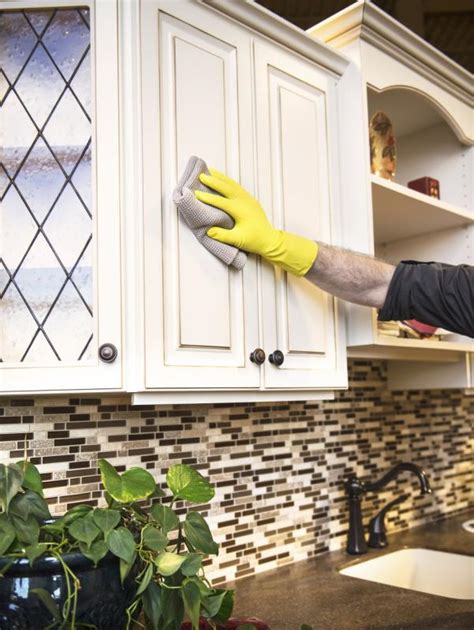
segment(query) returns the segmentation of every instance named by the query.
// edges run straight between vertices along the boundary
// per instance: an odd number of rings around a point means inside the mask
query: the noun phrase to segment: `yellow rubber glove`
[[[272,227],[258,201],[236,182],[214,169],[209,169],[210,175],[200,174],[200,182],[221,194],[217,195],[196,190],[195,195],[198,200],[219,208],[230,215],[236,224],[232,229],[213,227],[208,230],[208,236],[219,241],[249,252],[258,254],[287,271],[299,276],[303,276],[308,272],[317,256],[318,252],[318,244],[310,240]]]

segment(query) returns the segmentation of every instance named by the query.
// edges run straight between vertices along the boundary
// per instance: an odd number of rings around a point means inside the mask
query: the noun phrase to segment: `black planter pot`
[[[27,559],[17,560],[0,579],[0,630],[43,630],[53,622],[53,617],[32,589],[42,588],[49,592],[60,610],[67,596],[66,579],[60,562],[52,557],[44,557],[35,561],[31,568]],[[126,626],[126,609],[132,602],[137,586],[134,580],[137,572],[132,570],[122,587],[119,574],[119,560],[109,553],[96,567],[80,553],[69,553],[62,557],[80,581],[76,622],[91,624],[99,630],[123,630]],[[0,558],[0,571],[8,562],[8,558]]]

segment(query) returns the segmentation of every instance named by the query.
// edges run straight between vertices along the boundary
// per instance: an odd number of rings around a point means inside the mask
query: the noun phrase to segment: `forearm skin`
[[[379,308],[384,304],[390,282],[395,270],[394,266],[380,260],[361,254],[319,243],[319,250],[316,258],[305,278],[320,288],[329,293],[350,302],[361,305]]]

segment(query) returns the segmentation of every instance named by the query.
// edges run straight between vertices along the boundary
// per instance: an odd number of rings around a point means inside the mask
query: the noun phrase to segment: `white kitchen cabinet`
[[[230,268],[208,253],[194,237],[172,202],[173,190],[191,155],[200,155],[211,165],[252,187],[253,168],[251,114],[251,91],[245,88],[251,65],[249,39],[239,28],[193,3],[166,4],[151,1],[142,3],[143,101],[145,244],[145,314],[146,388],[259,388],[259,367],[249,361],[250,352],[258,346],[258,313],[256,260],[250,258],[242,273]]]
[[[118,110],[117,5],[113,2],[30,1],[16,0],[1,2],[2,70],[0,124],[1,177],[0,228],[0,388],[1,394],[95,390],[117,390],[122,388],[122,345]],[[99,348],[108,343],[102,356],[110,362],[99,359]]]
[[[234,178],[259,197],[277,226],[337,244],[339,238],[340,146],[349,61],[256,4],[215,0],[86,2],[79,5],[71,0],[16,0],[2,3],[2,36],[6,35],[1,121],[2,142],[0,268],[0,390],[1,394],[116,390],[134,393],[137,400],[182,402],[330,398],[334,388],[346,386],[344,332],[336,302],[303,280],[294,279],[251,256],[242,272],[227,268],[200,246],[177,213],[171,194],[189,156],[195,153]],[[250,361],[251,353],[261,347],[267,355],[263,366]],[[279,367],[268,362],[275,349],[284,352],[284,363]]]
[[[366,146],[361,158],[364,164],[368,203],[348,212],[349,204],[343,205],[344,247],[377,255],[394,263],[404,259],[474,264],[474,214],[473,201],[474,129],[472,75],[389,16],[372,3],[361,0],[309,30],[310,34],[348,55],[361,70],[363,93],[363,118],[366,129]],[[440,341],[405,339],[383,335],[378,328],[376,311],[348,304],[347,313],[349,356],[389,359],[389,385],[394,388],[427,388],[444,386],[464,388],[469,381],[469,353],[474,348],[472,339],[452,334]],[[380,110],[388,114],[393,124],[397,150],[397,168],[394,182],[370,174],[368,123],[370,116]],[[440,181],[441,199],[434,199],[408,188],[408,182],[423,176],[435,177]]]
[[[330,168],[330,143],[334,152],[337,145],[337,120],[329,114],[335,105],[335,78],[320,68],[269,42],[257,40],[254,45],[256,109],[256,130],[258,165],[258,195],[263,207],[268,209],[270,219],[275,227],[328,243],[332,243],[331,217],[339,201],[337,168]],[[340,332],[336,300],[304,279],[291,275],[268,263],[263,263],[262,275],[263,346],[270,353],[278,350],[283,361],[281,365],[265,362],[264,387],[276,388],[325,386],[329,387],[342,386],[346,384],[346,360]]]
[[[331,397],[331,389],[347,386],[344,331],[335,300],[303,280],[292,277],[250,255],[243,271],[230,269],[201,247],[180,217],[172,201],[172,191],[190,155],[200,155],[212,166],[228,174],[258,197],[275,226],[328,242],[337,242],[340,174],[337,156],[340,140],[339,107],[343,94],[336,88],[349,63],[257,5],[245,3],[145,0],[127,17],[141,43],[141,91],[132,112],[141,107],[140,158],[126,169],[139,188],[143,172],[143,229],[132,261],[144,283],[129,281],[127,290],[137,304],[133,345],[144,347],[144,363],[137,362],[133,378],[134,402],[293,399]],[[249,359],[256,347],[267,353],[264,365],[258,366]],[[278,349],[285,357],[281,366],[270,363],[269,356]],[[130,63],[129,80],[132,85],[137,76],[135,62]],[[144,325],[139,319],[143,307]]]

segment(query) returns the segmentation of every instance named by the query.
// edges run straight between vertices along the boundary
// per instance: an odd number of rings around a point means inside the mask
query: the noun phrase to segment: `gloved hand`
[[[310,240],[272,227],[258,201],[235,181],[213,169],[209,168],[211,175],[201,174],[200,181],[205,185],[221,194],[217,195],[196,190],[194,195],[201,201],[219,208],[231,216],[235,223],[234,227],[230,229],[215,227],[210,228],[207,232],[208,236],[217,240],[245,251],[258,254],[287,271],[299,276],[303,276],[309,271],[318,253],[318,245]]]

